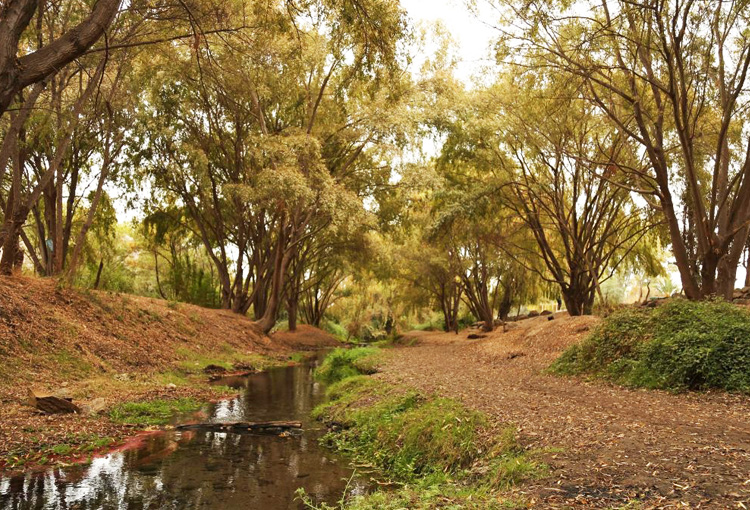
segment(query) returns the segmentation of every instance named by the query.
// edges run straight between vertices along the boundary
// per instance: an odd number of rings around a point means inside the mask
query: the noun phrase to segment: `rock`
[[[94,415],[99,413],[105,410],[107,406],[106,399],[99,397],[81,406],[83,414],[88,415]]]
[[[123,373],[115,375],[115,379],[119,381],[128,381],[131,379],[130,378],[129,374],[125,373]]]
[[[531,318],[537,317],[541,314],[537,311],[531,311],[528,313],[528,317]]]
[[[70,401],[72,401],[72,393],[70,389],[66,387],[62,387],[55,390],[52,394],[53,396]]]
[[[177,387],[174,383],[170,383],[165,386],[167,388],[165,389],[173,390],[177,388]]]
[[[520,325],[514,322],[509,322],[504,324],[503,328],[504,332],[508,332],[508,331],[516,329],[520,327]]]
[[[469,334],[467,337],[467,339],[479,339],[486,338],[487,335],[479,334]]]
[[[72,403],[72,399],[62,398],[46,394],[30,389],[28,400],[29,405],[47,414],[81,413],[81,410],[79,407]]]
[[[526,356],[527,355],[523,352],[512,352],[508,354],[507,359],[510,360],[520,357]]]
[[[555,318],[554,315],[549,315],[547,318],[548,321],[552,321],[556,319]]]
[[[548,310],[545,310],[540,313],[541,316],[548,316],[553,314],[553,312]]]

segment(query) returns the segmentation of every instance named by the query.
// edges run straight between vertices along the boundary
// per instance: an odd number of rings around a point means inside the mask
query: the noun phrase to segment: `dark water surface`
[[[248,421],[291,420],[303,422],[304,433],[296,437],[281,437],[199,431],[180,431],[159,435],[147,440],[143,448],[115,453],[94,460],[90,465],[51,470],[0,479],[0,509],[238,509],[279,510],[304,508],[295,498],[295,491],[302,486],[318,502],[334,503],[339,499],[352,472],[345,461],[318,445],[318,439],[323,432],[319,424],[310,419],[310,410],[323,399],[324,390],[313,378],[311,364],[278,369],[244,378],[219,382],[241,389],[239,398],[208,406],[209,421]],[[354,483],[354,492],[364,490],[364,486]]]

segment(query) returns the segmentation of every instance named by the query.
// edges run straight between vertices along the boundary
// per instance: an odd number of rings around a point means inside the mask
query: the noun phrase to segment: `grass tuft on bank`
[[[584,341],[568,349],[550,368],[551,372],[564,375],[576,375],[585,374],[610,380],[628,386],[675,391],[717,389],[746,393],[750,393],[750,311],[719,300],[697,302],[675,299],[654,308],[628,308],[617,311],[605,319],[599,327]]]

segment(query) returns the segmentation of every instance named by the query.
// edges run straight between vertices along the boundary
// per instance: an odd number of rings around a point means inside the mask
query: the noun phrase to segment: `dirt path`
[[[547,375],[542,372],[564,347],[584,336],[595,319],[559,317],[552,322],[542,318],[524,321],[519,329],[506,333],[496,332],[481,340],[466,340],[466,334],[416,333],[408,335],[417,345],[390,351],[381,376],[390,381],[405,383],[459,399],[471,407],[485,411],[501,422],[516,424],[526,445],[532,448],[556,449],[543,457],[551,468],[550,477],[520,488],[536,508],[619,508],[634,499],[643,500],[643,508],[750,508],[750,398],[719,393],[674,395],[662,392],[636,390]]]

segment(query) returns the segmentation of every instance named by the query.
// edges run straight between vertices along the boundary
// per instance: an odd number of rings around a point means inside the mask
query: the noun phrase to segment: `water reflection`
[[[241,421],[294,420],[303,421],[304,432],[301,436],[279,437],[197,431],[186,431],[164,434],[150,438],[143,448],[112,454],[86,465],[0,479],[0,509],[192,509],[196,508],[239,509],[297,509],[303,507],[295,499],[296,488],[303,487],[319,501],[335,502],[340,496],[351,473],[345,462],[318,446],[317,440],[323,431],[309,417],[310,410],[323,398],[323,388],[312,380],[311,366],[300,366],[281,369],[240,379],[224,380],[218,383],[238,387],[240,398],[210,406],[208,412],[214,421]]]

